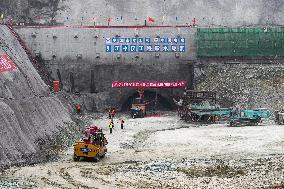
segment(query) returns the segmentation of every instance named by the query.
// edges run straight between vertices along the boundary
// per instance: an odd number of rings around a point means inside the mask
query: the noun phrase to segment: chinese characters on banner
[[[0,58],[0,72],[4,72],[12,70],[17,69],[16,65],[14,63],[7,54],[3,54],[5,55],[1,55]]]
[[[110,52],[108,53],[115,52],[121,52],[125,53],[132,52],[185,52],[186,50],[185,41],[187,40],[184,38],[106,38],[105,42],[106,46],[106,52]]]
[[[125,82],[116,81],[112,82],[112,88],[185,88],[186,86],[186,81],[168,82]]]

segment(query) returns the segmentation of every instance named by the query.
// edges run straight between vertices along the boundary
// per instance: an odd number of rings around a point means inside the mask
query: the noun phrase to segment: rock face
[[[30,62],[26,53],[19,43],[6,26],[0,26],[0,55],[7,54],[15,64],[17,69],[0,73],[0,147],[0,167],[20,163],[31,163],[40,161],[46,158],[46,151],[54,141],[53,139],[57,136],[57,132],[65,127],[67,124],[72,122],[68,111],[57,97],[51,95],[47,85],[43,81]]]
[[[15,21],[19,21],[43,23],[49,23],[53,20],[68,25],[93,25],[94,21],[98,25],[107,25],[109,16],[111,19],[110,25],[144,25],[144,21],[150,16],[156,21],[152,24],[179,25],[191,24],[193,19],[196,18],[198,25],[203,26],[215,25],[232,26],[283,25],[283,12],[284,2],[280,0],[242,0],[238,1],[224,0],[160,0],[155,1],[143,0],[119,0],[115,1],[105,0],[96,1],[90,0],[85,0],[83,4],[81,0],[15,0],[11,1],[7,0],[0,1],[0,11],[5,13],[5,15],[11,15]]]
[[[227,107],[234,106],[238,106],[242,108],[268,108],[271,110],[283,109],[283,102],[284,78],[283,65],[279,64],[236,64],[232,65],[226,64],[218,64],[212,65],[212,64],[205,67],[195,67],[195,85],[198,90],[207,90],[216,91],[219,96],[220,104]]]

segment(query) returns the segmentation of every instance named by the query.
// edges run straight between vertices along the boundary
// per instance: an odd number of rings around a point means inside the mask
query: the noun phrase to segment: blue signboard
[[[114,45],[114,52],[120,52],[120,45]]]
[[[138,48],[139,53],[140,52],[144,52],[145,48],[145,46],[143,45],[139,45]]]
[[[165,37],[161,38],[154,38],[147,37],[143,38],[105,38],[106,50],[106,52],[110,53],[113,52],[120,53],[118,52],[123,52],[127,53],[136,52],[185,52],[190,48],[186,48],[186,40],[187,39],[178,37],[172,38]]]
[[[122,52],[128,52],[128,45],[122,45]]]
[[[137,45],[130,45],[130,52],[136,52],[137,50]]]
[[[109,45],[106,45],[106,52],[111,52],[111,47],[113,46]]]

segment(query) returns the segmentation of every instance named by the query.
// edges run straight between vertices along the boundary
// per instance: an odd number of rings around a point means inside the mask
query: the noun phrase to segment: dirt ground
[[[2,185],[8,188],[64,188],[68,189],[87,188],[97,188],[101,189],[114,188],[219,188],[284,188],[284,126],[277,126],[270,123],[252,127],[227,127],[226,124],[200,125],[187,124],[180,120],[175,113],[164,112],[161,117],[152,117],[140,119],[131,119],[126,115],[121,115],[126,122],[124,131],[119,128],[119,117],[115,121],[114,132],[110,135],[108,129],[108,118],[103,118],[90,121],[103,128],[109,143],[107,156],[98,162],[73,162],[72,158],[73,152],[72,148],[63,153],[57,161],[32,166],[11,168],[1,174]],[[6,182],[15,184],[10,187]]]

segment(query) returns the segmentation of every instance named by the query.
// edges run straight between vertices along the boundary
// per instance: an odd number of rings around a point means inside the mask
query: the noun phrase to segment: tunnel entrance
[[[164,97],[160,94],[155,92],[156,91],[146,91],[148,90],[144,91],[144,96],[143,98],[146,103],[146,111],[149,113],[156,111],[169,111],[174,109],[173,105],[172,104],[168,99]],[[121,110],[124,111],[129,111],[131,107],[132,103],[134,99],[139,97],[139,95],[137,91],[127,98],[127,99],[123,104]]]

